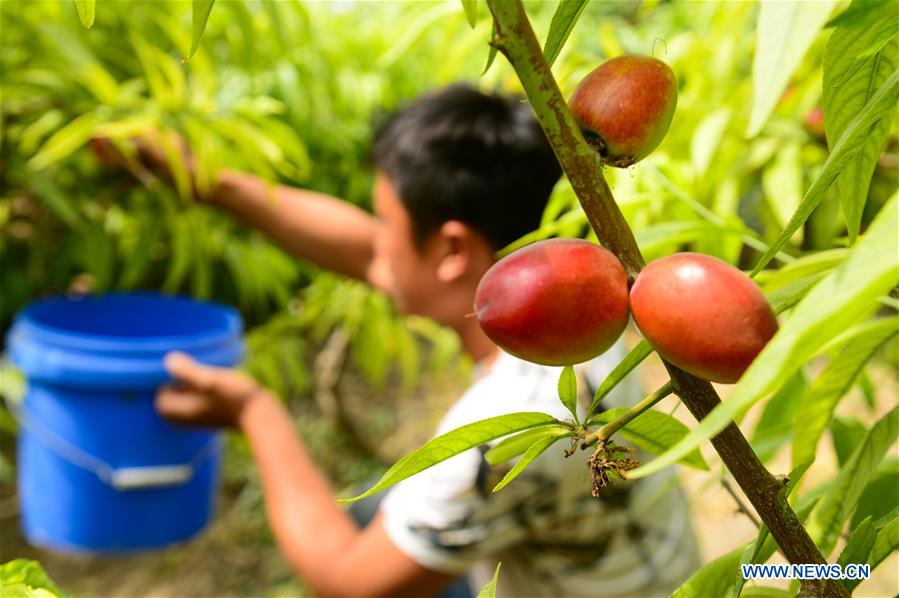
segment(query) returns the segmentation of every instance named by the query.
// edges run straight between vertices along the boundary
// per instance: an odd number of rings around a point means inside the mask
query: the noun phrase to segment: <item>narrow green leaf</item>
[[[96,0],[74,0],[79,18],[82,24],[86,28],[91,28],[95,20],[95,16]]]
[[[496,26],[494,21],[491,32],[490,39],[490,46],[486,63],[481,75],[482,76],[487,73],[490,68],[494,62],[498,51],[498,47],[494,43],[496,36]]]
[[[889,556],[899,548],[899,515],[878,531],[874,544],[867,559],[867,563],[871,566],[872,571],[884,561]],[[846,580],[844,584],[848,591],[852,591],[862,580]]]
[[[829,39],[824,53],[822,106],[827,137],[831,144],[838,140],[847,126],[863,109],[874,93],[899,66],[899,39],[891,39],[896,33],[899,22],[895,12],[883,14],[882,9],[868,12],[868,17],[851,26],[838,26]],[[836,182],[851,244],[855,241],[873,172],[890,128],[891,119],[889,113],[869,130],[856,159],[849,163],[839,175]],[[880,46],[873,55],[863,56],[871,45]],[[853,4],[871,4],[868,0],[855,0]],[[894,9],[899,6],[893,2]]]
[[[553,424],[545,424],[534,428],[521,432],[503,440],[487,451],[485,458],[489,464],[496,466],[520,455],[536,442],[541,439],[548,436],[558,438],[575,435],[572,429],[566,426],[561,426]]]
[[[777,270],[766,271],[760,274],[756,279],[761,285],[767,295],[777,290],[788,286],[793,283],[804,279],[811,275],[825,273],[831,270],[845,260],[850,253],[850,249],[842,248],[828,250],[811,253],[783,266]],[[764,282],[760,281],[764,274]]]
[[[831,420],[839,400],[850,390],[859,373],[882,345],[899,333],[899,318],[893,317],[878,320],[859,328],[852,339],[848,340],[840,351],[808,388],[796,412],[794,425],[803,432],[793,436],[792,458],[794,466],[799,463],[814,459],[818,442]]]
[[[829,21],[825,27],[853,26],[868,19],[872,11],[878,11],[883,9],[887,9],[893,0],[870,0],[853,2],[842,12]]]
[[[529,465],[541,454],[559,439],[556,437],[550,436],[537,441],[531,445],[513,467],[493,489],[493,492],[497,492],[506,486],[520,474]]]
[[[84,146],[93,135],[94,129],[99,120],[95,113],[91,112],[79,116],[55,132],[41,147],[37,154],[32,157],[27,163],[28,167],[34,170],[40,170],[58,162],[70,155],[74,151]]]
[[[587,4],[587,0],[561,0],[553,16],[544,47],[544,56],[551,67],[559,54]]]
[[[845,546],[837,559],[837,563],[844,567],[848,564],[862,563],[866,562],[874,545],[877,534],[877,530],[873,526],[872,520],[869,516],[861,522],[852,532]]]
[[[493,578],[482,588],[477,597],[478,598],[496,598],[496,591],[500,569],[502,564],[500,561],[497,565]]]
[[[649,453],[657,455],[663,453],[688,434],[689,430],[686,426],[676,419],[669,415],[655,410],[648,410],[624,426],[619,432],[626,440]],[[702,470],[708,470],[708,465],[698,450],[694,450],[680,460],[684,464]],[[629,410],[625,408],[618,408],[605,411],[595,416],[596,423],[603,424],[616,420]]]
[[[746,136],[756,136],[769,117],[795,69],[828,19],[836,2],[831,0],[820,0],[816,2],[781,2],[770,0],[761,2],[758,20],[756,42],[752,71],[753,87],[752,111],[747,129]]]
[[[777,451],[793,437],[793,421],[795,412],[808,385],[807,376],[800,370],[789,379],[767,402],[760,418],[754,429],[750,439],[753,448],[763,463],[773,458]]]
[[[468,424],[432,439],[396,462],[380,479],[374,486],[363,494],[350,499],[344,499],[340,502],[352,502],[376,493],[453,456],[497,438],[549,423],[559,423],[551,415],[537,412],[517,412],[498,416]]]
[[[837,416],[831,421],[830,425],[831,435],[839,467],[841,467],[848,461],[855,449],[861,442],[867,434],[867,427],[855,418]]]
[[[894,195],[877,216],[871,226],[846,260],[813,288],[797,306],[791,316],[742,377],[727,400],[717,407],[686,437],[660,457],[628,473],[634,479],[655,473],[679,460],[719,432],[754,403],[773,392],[813,356],[825,344],[869,311],[876,298],[885,293],[899,282],[899,267],[896,263],[895,254],[899,233],[895,224],[899,218],[899,195]]]
[[[476,27],[478,19],[478,0],[461,0],[462,5],[468,22],[472,29]]]
[[[813,274],[791,283],[767,295],[769,303],[776,314],[780,314],[793,307],[803,299],[808,293],[827,273],[822,271],[821,273]]]
[[[733,584],[733,571],[739,568],[742,554],[746,548],[741,546],[717,558],[703,566],[690,577],[687,581],[671,594],[671,598],[698,598],[727,595]]]
[[[840,471],[814,512],[808,528],[809,533],[825,556],[831,552],[844,523],[855,507],[866,485],[888,449],[896,440],[899,435],[899,406],[897,406],[876,423],[867,436],[844,467]]]
[[[877,91],[861,112],[846,128],[838,141],[833,148],[818,176],[806,192],[798,209],[778,238],[768,249],[756,265],[750,275],[754,276],[761,271],[808,218],[836,178],[856,156],[864,144],[871,129],[882,119],[892,113],[899,98],[899,70],[897,68]]]
[[[214,4],[216,0],[192,0],[192,39],[190,51],[186,59],[188,59],[193,56],[199,47],[200,42],[205,31],[208,19]]]
[[[886,515],[878,520],[874,522],[874,527],[879,530],[886,527],[895,520],[899,518],[899,504]]]
[[[24,596],[40,598],[64,595],[60,589],[49,577],[39,562],[27,559],[15,559],[0,565],[0,589],[9,588],[11,596]],[[20,588],[24,591],[20,595],[15,590]],[[45,591],[40,593],[34,590],[40,590]]]
[[[569,365],[564,367],[560,375],[558,383],[558,390],[559,398],[563,405],[571,412],[575,422],[578,422],[577,407],[577,382],[573,367]]]
[[[875,529],[879,529],[885,523],[884,518],[890,518],[890,509],[899,509],[899,458],[885,459],[878,468],[866,486],[858,500],[857,506],[850,521],[850,527],[855,528],[865,517],[872,517]]]
[[[590,419],[602,400],[632,371],[645,359],[653,352],[652,348],[645,340],[639,342],[602,382],[596,391],[594,397],[592,404],[585,417],[585,421],[589,423],[596,423]]]

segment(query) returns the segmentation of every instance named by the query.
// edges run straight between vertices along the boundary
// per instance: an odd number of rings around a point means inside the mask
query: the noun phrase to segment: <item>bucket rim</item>
[[[50,344],[56,347],[91,352],[96,351],[100,352],[113,351],[123,354],[140,354],[168,352],[175,343],[181,350],[189,351],[218,345],[239,338],[243,329],[241,316],[233,307],[213,301],[198,299],[189,296],[142,291],[136,292],[113,291],[96,294],[62,294],[41,298],[26,305],[15,317],[10,332],[11,339],[20,334],[37,342]],[[223,316],[223,326],[213,332],[143,336],[116,336],[86,332],[73,332],[40,322],[36,317],[36,311],[50,304],[73,302],[84,300],[119,297],[169,300],[193,304],[200,307],[217,311]]]

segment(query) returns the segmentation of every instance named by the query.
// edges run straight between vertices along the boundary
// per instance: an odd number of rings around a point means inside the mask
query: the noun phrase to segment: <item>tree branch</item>
[[[520,0],[486,0],[494,19],[496,35],[492,44],[506,56],[518,75],[527,96],[600,242],[619,258],[632,283],[645,263],[631,231],[615,201],[604,177],[598,156],[586,143],[574,118],[571,114],[546,61]],[[783,484],[768,472],[736,425],[732,423],[712,439],[712,444],[790,562],[822,564],[826,562],[786,500]],[[665,362],[673,388],[697,420],[703,420],[721,401],[710,384]],[[840,583],[833,580],[802,580],[802,595],[849,596]]]

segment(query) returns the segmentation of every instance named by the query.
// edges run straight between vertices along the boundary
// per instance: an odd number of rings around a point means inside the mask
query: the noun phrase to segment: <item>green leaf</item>
[[[756,42],[752,73],[753,85],[753,97],[752,110],[746,134],[753,137],[761,130],[782,94],[792,74],[828,19],[836,2],[831,0],[820,0],[816,2],[781,2],[770,0],[761,2],[758,20]]]
[[[206,27],[208,19],[215,1],[216,0],[192,0],[192,39],[190,51],[186,59],[188,59],[194,55],[198,48]]]
[[[558,390],[559,398],[563,405],[571,412],[575,422],[578,422],[577,407],[577,382],[573,367],[569,365],[564,367],[560,375],[558,383]]]
[[[830,425],[832,440],[837,457],[838,465],[841,467],[846,463],[851,455],[867,434],[867,429],[860,421],[855,418],[837,416],[832,420]]]
[[[74,0],[79,18],[83,26],[88,29],[92,27],[95,19],[96,0]]]
[[[843,524],[856,506],[859,499],[869,480],[888,449],[896,440],[899,435],[899,406],[897,406],[876,423],[864,440],[857,448],[848,462],[840,471],[813,513],[808,530],[823,555],[827,556],[831,551],[839,535]]]
[[[585,421],[589,424],[595,423],[591,417],[601,402],[630,372],[653,352],[652,347],[644,340],[639,342],[602,382],[596,391],[594,397],[592,404],[585,417]]]
[[[843,347],[816,379],[811,383],[796,412],[794,426],[802,430],[802,434],[795,434],[793,439],[792,456],[794,466],[799,463],[814,459],[818,442],[831,420],[839,400],[850,390],[859,373],[882,345],[899,333],[899,317],[880,319],[858,328],[854,335]]]
[[[559,54],[587,4],[587,0],[561,0],[553,16],[544,47],[544,54],[549,65],[552,66]]]
[[[536,442],[545,437],[550,436],[558,439],[567,436],[573,436],[574,432],[569,427],[552,424],[545,424],[540,426],[521,432],[503,440],[487,451],[485,458],[489,464],[496,466],[520,455]]]
[[[872,548],[866,562],[871,566],[872,571],[879,565],[889,556],[899,548],[899,514],[887,524],[881,528],[878,532]],[[845,580],[844,584],[848,591],[852,591],[862,580]]]
[[[873,526],[871,517],[867,517],[853,531],[838,558],[837,563],[844,567],[848,564],[861,563],[866,562],[874,545],[877,534],[877,530]]]
[[[689,430],[684,424],[667,414],[654,410],[648,410],[624,426],[619,432],[626,440],[649,453],[658,455],[663,453],[688,434]],[[680,459],[683,464],[702,470],[708,470],[708,466],[697,449]],[[601,424],[608,423],[617,419],[627,412],[628,408],[618,408],[605,411],[596,416],[595,421]]]
[[[701,598],[727,595],[733,584],[733,571],[739,568],[741,557],[745,547],[741,546],[717,558],[703,566],[690,577],[687,581],[671,594],[671,598]]]
[[[789,379],[778,392],[768,400],[750,438],[753,449],[764,463],[770,460],[783,445],[790,440],[793,435],[793,421],[796,409],[808,385],[808,380],[804,373],[800,370]]]
[[[899,66],[899,39],[894,39],[899,23],[895,10],[899,7],[896,3],[891,3],[895,11],[884,14],[883,10],[872,11],[855,25],[837,27],[828,41],[824,55],[822,104],[827,138],[831,144],[840,138],[847,126],[863,109],[875,92]],[[851,245],[856,239],[873,172],[890,128],[891,119],[889,113],[869,130],[856,159],[849,163],[839,175],[836,181]],[[879,46],[879,50],[871,55],[863,56],[872,45]],[[862,0],[855,0],[853,4],[863,4]]]
[[[817,274],[813,274],[789,284],[767,295],[769,303],[776,314],[780,314],[793,307],[803,299],[808,293],[826,274],[825,271]]]
[[[813,253],[802,257],[773,271],[764,271],[757,278],[767,295],[775,291],[788,286],[793,283],[807,278],[812,275],[826,273],[844,261],[851,251],[842,247]],[[764,275],[764,283],[759,280]]]
[[[899,69],[897,69],[877,91],[858,116],[849,124],[832,150],[819,174],[806,192],[798,209],[778,238],[768,249],[756,265],[750,275],[754,276],[763,269],[806,220],[817,206],[838,175],[850,164],[864,144],[871,129],[882,119],[893,112],[896,103],[899,98]]]
[[[892,458],[884,461],[877,470],[859,498],[858,503],[850,522],[850,527],[856,527],[865,517],[871,517],[874,521],[874,526],[877,530],[885,524],[884,518],[890,519],[890,509],[899,509],[899,458]]]
[[[37,154],[32,157],[27,163],[28,167],[34,170],[40,170],[60,161],[85,144],[93,135],[94,129],[99,120],[95,113],[91,112],[79,116],[55,132],[41,147]]]
[[[795,596],[795,592],[768,586],[751,586],[744,589],[740,595],[743,598],[792,598]]]
[[[380,479],[374,486],[363,494],[350,499],[344,499],[340,502],[352,502],[378,492],[451,457],[500,437],[549,423],[560,423],[556,419],[546,413],[532,412],[517,412],[498,416],[468,424],[432,439],[396,462]]]
[[[56,596],[60,597],[64,595],[46,573],[39,562],[26,559],[15,559],[0,565],[0,590],[0,594],[7,596],[6,591],[10,589],[10,595],[15,595],[11,590],[16,589],[22,589],[21,596]],[[44,590],[43,594],[40,590]]]
[[[848,8],[832,19],[826,25],[826,27],[853,26],[868,19],[872,11],[878,11],[890,5],[893,0],[868,0],[852,2]]]
[[[529,447],[513,467],[493,489],[493,492],[497,492],[506,486],[520,474],[531,463],[541,454],[558,440],[558,437],[550,436],[537,441]]]
[[[462,6],[469,24],[474,29],[478,20],[478,0],[461,0]]]
[[[497,565],[493,578],[482,588],[477,597],[478,598],[496,598],[496,591],[500,569],[502,564],[500,561]]]
[[[491,32],[490,39],[490,48],[488,53],[488,57],[484,68],[481,73],[482,77],[490,68],[494,62],[498,51],[498,47],[493,43],[496,37],[496,26],[494,21]]]
[[[814,287],[795,308],[792,315],[753,363],[737,384],[728,398],[718,406],[686,437],[660,457],[628,473],[634,479],[655,473],[679,460],[719,432],[754,403],[773,392],[800,368],[828,342],[869,311],[876,298],[890,290],[899,280],[899,268],[896,263],[895,248],[899,242],[896,223],[899,218],[899,195],[895,195],[883,208],[848,258]]]

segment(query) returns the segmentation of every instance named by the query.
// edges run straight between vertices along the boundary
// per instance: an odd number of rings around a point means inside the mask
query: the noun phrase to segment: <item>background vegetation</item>
[[[453,336],[420,318],[397,318],[384,297],[290,258],[259,235],[190,200],[183,172],[172,187],[143,172],[111,173],[100,167],[85,143],[100,134],[122,140],[148,128],[182,133],[197,153],[201,186],[218,166],[245,169],[277,181],[330,193],[367,207],[372,176],[366,160],[373,125],[388,111],[426,91],[461,78],[490,89],[521,90],[516,75],[501,57],[484,73],[491,27],[485,6],[474,29],[456,2],[360,3],[220,1],[212,10],[202,43],[191,59],[191,4],[177,1],[98,3],[93,27],[82,28],[74,2],[0,2],[3,35],[0,62],[0,334],[25,302],[48,293],[146,288],[213,299],[238,306],[247,321],[250,356],[246,367],[290,403],[300,430],[341,488],[360,481],[431,434],[428,426],[407,430],[386,447],[371,441],[399,428],[400,418],[437,416],[467,367]],[[747,269],[782,231],[829,156],[823,129],[809,114],[827,101],[824,68],[831,28],[811,28],[808,48],[785,75],[768,120],[753,114],[758,77],[752,66],[758,51],[759,6],[754,3],[626,2],[589,2],[553,68],[565,96],[602,59],[626,52],[655,54],[670,64],[681,82],[678,108],[667,139],[649,159],[631,169],[606,173],[647,260],[685,249],[716,255]],[[827,274],[845,259],[856,236],[842,216],[840,186],[834,185],[784,249],[779,262],[794,265],[758,277],[768,293]],[[896,336],[884,333],[870,351],[879,385],[859,366],[839,395],[858,385],[864,411],[842,407],[828,426],[842,464],[864,437],[869,422],[895,402]],[[205,546],[232,543],[249,532],[260,547],[271,547],[246,447],[236,438],[229,447],[224,515]],[[792,440],[796,413],[827,357],[797,374],[765,407],[750,435],[765,460],[776,460]],[[899,183],[897,124],[886,118],[884,153],[874,161],[873,179],[857,218],[862,232]],[[548,205],[543,226],[526,240],[550,236],[588,236],[588,226],[569,185],[562,182]],[[287,569],[260,570],[256,558],[235,556],[243,581],[229,587],[192,579],[210,593],[296,589]],[[899,504],[899,497],[873,498],[899,478],[898,459],[891,457],[876,465],[851,527]],[[12,453],[15,426],[3,412],[0,475],[4,496],[14,497]],[[545,39],[556,3],[527,3],[540,39]],[[897,38],[871,39],[866,50],[896,67]],[[171,557],[140,562],[160,578],[173,566]],[[0,501],[4,530],[15,520],[15,498]],[[61,585],[91,587],[76,566]],[[147,580],[135,582],[134,592],[160,591]],[[0,380],[0,393],[13,393],[8,374]],[[4,547],[0,562],[21,555]]]

